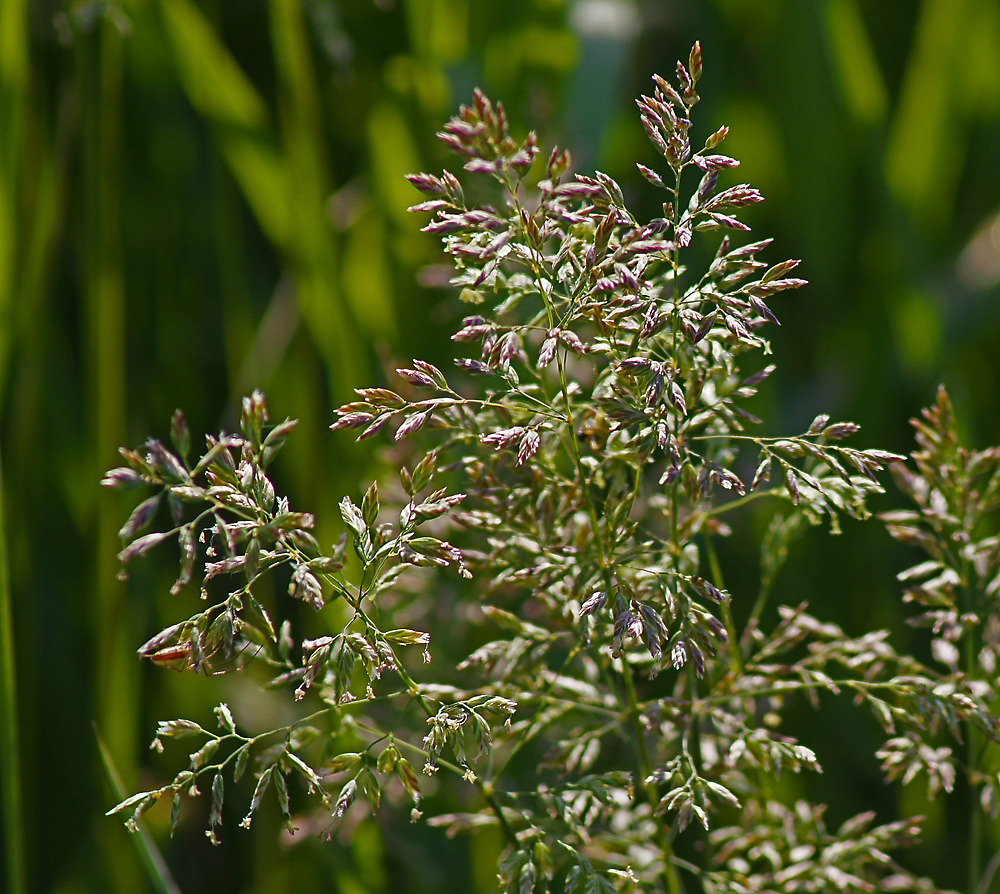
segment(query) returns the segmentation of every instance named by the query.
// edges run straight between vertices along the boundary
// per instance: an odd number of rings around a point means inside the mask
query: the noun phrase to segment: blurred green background
[[[205,718],[222,696],[239,702],[238,684],[142,668],[133,650],[163,625],[189,613],[197,595],[167,596],[171,568],[146,562],[127,585],[116,580],[117,533],[128,505],[97,486],[120,446],[165,434],[174,407],[183,407],[195,433],[235,424],[240,394],[261,386],[275,416],[301,419],[277,472],[294,505],[332,521],[335,504],[375,460],[325,429],[354,386],[378,382],[386,360],[422,357],[448,366],[446,323],[457,314],[442,283],[437,245],[404,210],[417,196],[402,175],[446,163],[433,134],[476,84],[506,103],[517,135],[536,128],[545,144],[569,145],[581,173],[597,167],[620,180],[632,202],[652,216],[654,199],[633,166],[654,161],[631,101],[700,39],[706,60],[695,134],[730,125],[727,151],[742,160],[740,175],[769,199],[752,216],[756,232],[777,238],[770,260],[799,257],[810,287],[774,307],[784,325],[772,338],[779,371],[762,400],[769,433],[798,430],[822,410],[863,424],[859,444],[909,451],[908,419],[946,382],[973,443],[1000,442],[1000,5],[994,0],[124,0],[120,3],[5,0],[0,5],[0,398],[5,536],[0,635],[5,711],[16,691],[17,714],[3,719],[3,867],[10,892],[133,892],[152,889],[127,831],[102,813],[116,801],[102,767],[91,722],[95,722],[129,790],[177,770],[170,756],[152,761],[147,748],[156,720],[181,715]],[[188,815],[173,842],[155,813],[150,827],[183,892],[380,892],[493,891],[496,841],[454,840],[389,813],[332,842],[280,840],[275,817],[243,832],[230,820],[220,849],[207,844],[201,815]],[[878,730],[845,707],[827,703],[806,718],[826,773],[817,783],[834,825],[857,810],[929,814],[929,843],[908,861],[944,884],[962,885],[963,819],[950,805],[924,803],[919,784],[902,792],[882,788],[873,755]],[[902,624],[895,574],[910,559],[874,525],[848,525],[840,539],[810,532],[781,578],[780,595],[859,631]],[[725,554],[733,593],[754,594],[758,572],[751,548],[734,542]],[[20,789],[14,784],[11,741],[19,744]]]

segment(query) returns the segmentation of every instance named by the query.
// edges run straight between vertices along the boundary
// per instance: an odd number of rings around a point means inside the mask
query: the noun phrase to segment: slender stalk
[[[651,773],[652,767],[644,734],[639,718],[640,712],[632,672],[626,658],[621,656],[622,675],[629,707],[628,713],[629,719],[637,745],[637,755],[642,782],[642,789],[651,809],[655,811],[659,801],[659,796],[655,784],[645,782]],[[669,829],[660,823],[660,846],[663,853],[664,867],[664,880],[669,894],[681,894],[680,882],[677,875]]]
[[[675,865],[670,833],[666,826],[661,826],[660,840],[664,861],[664,877],[669,894],[680,894],[681,889]],[[675,243],[670,259],[672,273],[673,306],[671,316],[671,349],[676,353],[679,330],[679,275],[680,269],[679,246]],[[674,480],[670,488],[669,538],[674,556],[679,555],[678,542],[678,481]],[[645,753],[645,743],[639,723],[639,713],[630,671],[623,658],[622,663],[627,669],[626,684],[633,720],[641,746],[640,755],[648,767],[649,763]],[[675,223],[679,220],[682,165],[675,169],[675,180],[672,192],[673,218]],[[659,801],[655,786],[647,786],[647,796],[654,811]],[[680,412],[674,409],[675,433],[679,432],[681,419]],[[644,778],[649,772],[648,768],[644,773]]]
[[[561,396],[564,404],[569,435],[567,439],[570,453],[579,477],[579,486],[584,496],[591,524],[595,547],[605,585],[609,591],[613,588],[611,569],[612,558],[606,551],[598,514],[589,485],[577,440],[573,437],[574,425],[573,410],[562,352],[556,354]],[[652,767],[645,738],[639,717],[638,701],[632,672],[625,656],[620,659],[627,702],[627,714],[636,745],[640,773],[643,781],[642,788],[651,808],[655,810],[659,800],[655,785],[645,783],[651,772]],[[664,859],[664,874],[667,890],[672,894],[680,894],[680,887],[673,861],[673,853],[668,831],[664,828],[661,832],[661,843]],[[546,298],[546,312],[551,326],[554,319],[552,308]],[[538,278],[541,274],[536,263],[533,271]],[[673,529],[676,534],[676,513],[675,511]],[[545,297],[545,292],[540,288],[540,293]]]
[[[981,744],[981,736],[972,720],[966,722],[966,758],[968,778],[969,817],[968,860],[968,891],[972,894],[977,891],[982,877],[982,858],[984,839],[983,816],[979,802],[975,795],[975,787],[978,781]],[[967,680],[975,679],[978,648],[974,628],[966,630],[962,643],[964,664]],[[970,581],[971,569],[970,562],[963,558],[961,562],[961,578],[964,583],[964,600],[967,612],[975,612],[977,607]]]
[[[988,894],[990,886],[1000,864],[1000,851],[997,851],[987,865],[978,886],[975,891],[975,894]]]
[[[496,817],[509,844],[516,848],[519,844],[517,836],[507,820],[493,790],[492,784],[486,783],[476,774],[473,783]],[[394,656],[397,672],[406,687],[428,716],[433,716],[434,712],[424,697],[419,691],[419,687],[402,665]]]
[[[743,659],[736,634],[736,630],[730,604],[724,601],[721,608],[728,638],[728,648],[733,668],[738,673],[743,674]],[[713,538],[709,535],[705,537],[706,549],[714,584],[720,590],[725,590],[724,581]]]
[[[891,681],[878,683],[859,679],[831,679],[821,684],[812,682],[789,680],[779,685],[745,689],[716,695],[708,695],[701,698],[701,704],[706,706],[727,704],[734,698],[763,698],[775,695],[787,695],[793,692],[814,693],[824,691],[838,694],[841,688],[852,690],[860,695],[882,691],[891,694],[904,694],[908,691],[905,685]],[[756,670],[751,664],[751,672]]]
[[[27,890],[20,761],[19,756],[19,728],[17,710],[16,667],[4,521],[2,461],[0,464],[0,763],[0,779],[2,783],[2,813],[6,862],[6,890],[13,894],[21,894]]]
[[[723,503],[718,504],[705,510],[703,514],[707,517],[711,517],[720,515],[763,497],[772,496],[782,493],[778,487],[766,490],[752,491],[739,498]]]
[[[632,671],[626,659],[623,655],[621,659],[622,669],[622,676],[629,705],[629,721],[633,728],[636,735],[639,768],[644,780],[650,775],[652,768],[644,735],[639,722],[639,709]],[[653,795],[655,798],[655,790],[651,785],[647,788],[653,789]]]
[[[967,763],[969,771],[969,823],[968,868],[969,888],[970,894],[977,890],[982,873],[982,856],[984,835],[982,811],[975,795],[974,781],[979,775],[978,766],[979,762],[980,740],[979,732],[975,730],[974,724],[970,721],[967,725]]]
[[[632,672],[624,655],[620,660],[628,707],[629,720],[636,743],[640,771],[644,781],[649,775],[652,769],[645,740],[645,734],[640,723],[638,703]],[[571,436],[568,440],[572,447],[572,453],[580,478],[580,485],[585,495],[593,530],[595,543],[606,585],[610,591],[612,584],[609,563],[611,558],[606,556],[596,508],[587,481],[577,440]],[[664,874],[667,890],[672,894],[680,894],[680,885],[673,862],[673,849],[665,827],[661,832],[661,843],[664,859]],[[571,406],[564,366],[559,357],[559,373],[571,434],[573,422]],[[643,790],[651,808],[655,810],[659,800],[655,785],[643,783]],[[672,500],[673,531],[676,536],[676,503]]]
[[[499,778],[524,745],[530,741],[539,730],[539,719],[542,714],[541,706],[548,700],[552,700],[551,693],[557,681],[558,677],[573,661],[583,648],[583,644],[578,642],[570,652],[557,673],[553,675],[547,687],[539,696],[539,708],[528,727],[520,735],[507,755],[502,766],[493,773],[493,778]],[[570,703],[576,707],[581,706],[575,701]]]
[[[137,820],[135,836],[129,836],[136,844],[137,851],[146,869],[146,873],[154,887],[161,894],[181,894],[180,889],[172,875],[167,864],[155,843],[141,822]],[[127,795],[125,787],[109,750],[102,738],[95,723],[94,730],[103,766],[109,782],[117,798],[122,801]]]
[[[670,256],[672,272],[671,350],[677,355],[680,316],[679,312],[680,290],[679,282],[680,264],[680,248],[676,241]],[[670,488],[670,542],[676,554],[678,546],[678,514],[677,510],[678,480],[675,479]],[[675,227],[679,219],[681,205],[680,196],[681,178],[683,165],[674,169],[675,181],[672,193],[673,219]],[[673,408],[675,436],[680,433],[682,417],[677,409]]]
[[[770,581],[762,584],[760,588],[753,604],[746,628],[746,632],[749,632],[751,628],[760,618],[767,603],[772,587]]]

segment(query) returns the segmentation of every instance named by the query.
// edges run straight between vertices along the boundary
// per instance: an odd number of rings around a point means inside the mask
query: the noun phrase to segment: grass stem
[[[130,837],[135,841],[138,853],[151,883],[159,894],[182,894],[156,844],[139,820],[135,835]],[[120,801],[126,798],[127,794],[125,787],[108,748],[102,738],[95,723],[94,731],[105,773],[116,798]]]
[[[659,795],[654,784],[645,781],[650,775],[652,768],[639,714],[639,708],[632,671],[624,655],[621,659],[623,681],[629,707],[628,716],[636,742],[638,763],[641,776],[641,786],[651,810],[655,811],[659,801]],[[660,843],[664,864],[663,873],[667,891],[671,894],[680,894],[681,890],[676,870],[669,829],[661,822],[659,826],[660,830]]]
[[[2,462],[0,462],[0,779],[2,783],[2,813],[6,862],[6,890],[13,894],[23,894],[26,890],[26,870],[20,759],[19,754],[19,728],[17,712],[16,667],[4,520],[4,500]]]

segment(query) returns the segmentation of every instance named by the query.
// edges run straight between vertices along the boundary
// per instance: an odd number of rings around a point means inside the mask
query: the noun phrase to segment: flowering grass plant
[[[1000,450],[970,453],[958,446],[945,392],[918,425],[917,472],[888,451],[850,446],[858,426],[820,414],[802,433],[774,436],[751,409],[758,385],[773,371],[767,337],[785,293],[802,286],[794,260],[769,261],[770,239],[750,241],[740,213],[763,198],[747,184],[728,185],[738,161],[719,152],[728,129],[691,141],[702,58],[698,44],[670,82],[658,76],[637,109],[660,163],[638,171],[662,197],[662,215],[645,222],[634,217],[617,182],[602,173],[570,175],[570,153],[511,136],[503,107],[478,91],[438,136],[461,160],[463,174],[413,174],[428,232],[440,236],[453,265],[452,283],[468,310],[452,337],[461,352],[450,373],[419,359],[337,411],[333,429],[397,442],[398,480],[379,480],[340,502],[345,534],[331,550],[316,541],[315,519],[276,494],[268,470],[295,422],[271,423],[262,393],[244,398],[240,433],[211,436],[196,454],[182,414],[174,415],[170,447],[151,439],[104,479],[113,488],[153,488],[121,529],[123,566],[165,540],[177,539],[182,561],[172,593],[201,588],[202,609],[156,633],[138,652],[155,664],[214,675],[253,665],[297,714],[291,725],[259,733],[222,703],[211,722],[180,719],[160,722],[153,745],[187,750],[186,764],[168,783],[117,804],[131,828],[159,799],[172,799],[175,825],[185,798],[210,792],[209,838],[220,839],[226,788],[250,776],[242,825],[272,796],[292,829],[294,813],[320,812],[328,833],[355,803],[409,799],[412,818],[457,830],[496,826],[507,845],[497,869],[501,888],[513,892],[700,891],[938,890],[900,867],[891,852],[918,840],[918,819],[881,823],[866,812],[828,830],[821,805],[774,795],[773,776],[822,771],[811,745],[781,731],[782,713],[796,700],[840,695],[871,711],[887,736],[879,755],[889,779],[927,775],[931,792],[950,790],[961,772],[982,794],[982,809],[995,813],[997,779],[984,771],[983,743],[1000,737],[991,706],[1000,644],[998,542],[984,521],[998,504]],[[933,637],[933,666],[895,651],[884,630],[853,637],[800,604],[777,606],[777,624],[763,624],[773,582],[796,530],[825,521],[836,532],[840,517],[868,518],[867,501],[888,464],[917,508],[882,516],[895,538],[922,546],[929,558],[900,575]],[[762,587],[752,599],[742,578],[725,581],[715,545],[740,521],[732,512],[753,501],[773,515],[762,547]],[[468,812],[424,816],[421,792],[436,773],[470,789]],[[978,882],[983,832],[974,821],[969,864]],[[442,666],[431,650],[440,636],[462,660]],[[689,267],[698,241],[715,253],[704,270]],[[145,534],[166,503],[171,522]],[[965,741],[964,763],[944,739]],[[294,599],[318,615],[307,626]]]

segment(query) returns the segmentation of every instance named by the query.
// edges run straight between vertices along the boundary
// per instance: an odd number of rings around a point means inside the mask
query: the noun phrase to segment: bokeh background
[[[261,386],[275,416],[301,419],[276,473],[294,503],[333,525],[335,503],[373,471],[378,456],[326,431],[332,409],[358,385],[377,383],[388,360],[418,357],[449,365],[448,324],[458,313],[442,283],[437,246],[405,208],[418,198],[402,175],[446,163],[433,133],[477,84],[506,104],[517,135],[536,128],[544,144],[569,145],[579,172],[599,168],[621,181],[631,202],[655,215],[654,199],[633,166],[653,159],[631,101],[700,39],[706,60],[695,134],[730,125],[726,150],[743,161],[738,173],[768,197],[751,218],[756,232],[776,238],[771,261],[796,256],[812,285],[774,306],[784,325],[772,338],[778,371],[760,400],[771,433],[797,431],[822,410],[863,425],[858,444],[909,451],[908,419],[946,382],[970,441],[980,446],[1000,440],[1000,3],[990,0],[124,0],[112,3],[5,0],[0,5],[0,393],[5,541],[0,607],[4,706],[16,692],[16,719],[3,715],[3,884],[34,892],[135,892],[153,889],[126,830],[103,812],[117,801],[99,757],[95,723],[129,791],[176,772],[178,756],[152,759],[147,747],[156,720],[181,715],[206,718],[220,698],[245,699],[228,683],[142,668],[133,650],[161,626],[192,611],[197,595],[167,596],[171,568],[146,562],[126,585],[116,579],[117,531],[129,507],[97,484],[119,447],[166,434],[174,407],[182,406],[195,433],[233,425],[242,393]],[[401,892],[494,890],[496,842],[487,837],[453,840],[403,817],[364,820],[333,842],[281,839],[276,816],[227,833],[218,849],[203,838],[203,818],[192,813],[172,841],[155,813],[150,829],[184,892]],[[847,706],[825,703],[802,720],[827,771],[813,790],[828,803],[832,826],[858,810],[928,815],[928,843],[907,861],[947,885],[962,885],[964,810],[925,799],[919,786],[884,788],[873,755],[879,731]],[[817,531],[804,537],[779,581],[778,594],[858,632],[889,624],[905,649],[910,641],[893,575],[912,559],[875,525],[847,524],[839,539]],[[751,546],[734,541],[724,555],[731,591],[753,594],[759,573]],[[20,748],[20,799],[12,777],[11,740]]]

